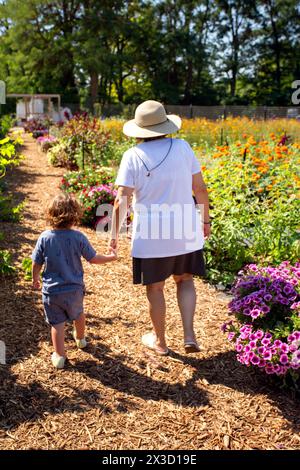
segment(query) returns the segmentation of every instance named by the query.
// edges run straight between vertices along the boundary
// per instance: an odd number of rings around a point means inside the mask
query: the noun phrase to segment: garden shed
[[[61,119],[60,111],[61,113],[61,98],[59,94],[17,94],[8,94],[7,97],[10,98],[17,98],[16,111],[16,115],[17,119],[22,121],[30,119],[34,119],[43,118],[47,117],[56,122]]]

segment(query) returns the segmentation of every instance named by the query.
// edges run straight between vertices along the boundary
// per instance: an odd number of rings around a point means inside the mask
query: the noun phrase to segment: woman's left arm
[[[203,219],[204,227],[204,233],[205,239],[209,237],[211,233],[210,219],[209,214],[209,201],[207,188],[202,176],[202,172],[200,172],[193,175],[192,186],[195,196],[197,204],[201,206],[202,215]]]
[[[117,249],[119,233],[123,223],[127,215],[128,209],[130,205],[134,189],[129,187],[123,186],[119,186],[116,198],[114,204],[112,219],[112,224],[111,235],[109,245],[112,249]]]

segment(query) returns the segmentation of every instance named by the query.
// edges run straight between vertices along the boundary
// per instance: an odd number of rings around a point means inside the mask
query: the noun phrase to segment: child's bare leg
[[[60,356],[66,357],[65,356],[64,337],[65,323],[61,323],[56,325],[52,325],[51,330],[51,334],[53,346],[56,353]]]
[[[74,325],[76,333],[76,339],[78,339],[79,340],[84,338],[85,336],[85,317],[84,313],[82,313],[77,320],[74,321]]]

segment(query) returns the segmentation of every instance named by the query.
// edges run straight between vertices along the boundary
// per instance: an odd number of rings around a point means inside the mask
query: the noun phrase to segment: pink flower
[[[282,343],[280,347],[281,351],[284,353],[288,353],[289,351],[289,347],[286,343]]]
[[[282,354],[280,357],[280,362],[283,364],[287,364],[289,361],[289,359],[287,355],[286,354]]]

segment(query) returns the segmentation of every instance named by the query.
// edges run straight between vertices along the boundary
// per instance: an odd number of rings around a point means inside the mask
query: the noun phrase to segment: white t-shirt
[[[180,255],[198,250],[203,248],[204,239],[201,221],[192,194],[192,175],[200,172],[200,165],[187,141],[177,139],[164,138],[156,140],[145,142],[125,152],[122,159],[115,185],[134,188],[134,201],[133,206],[134,212],[132,242],[132,256],[139,258],[154,258]]]

